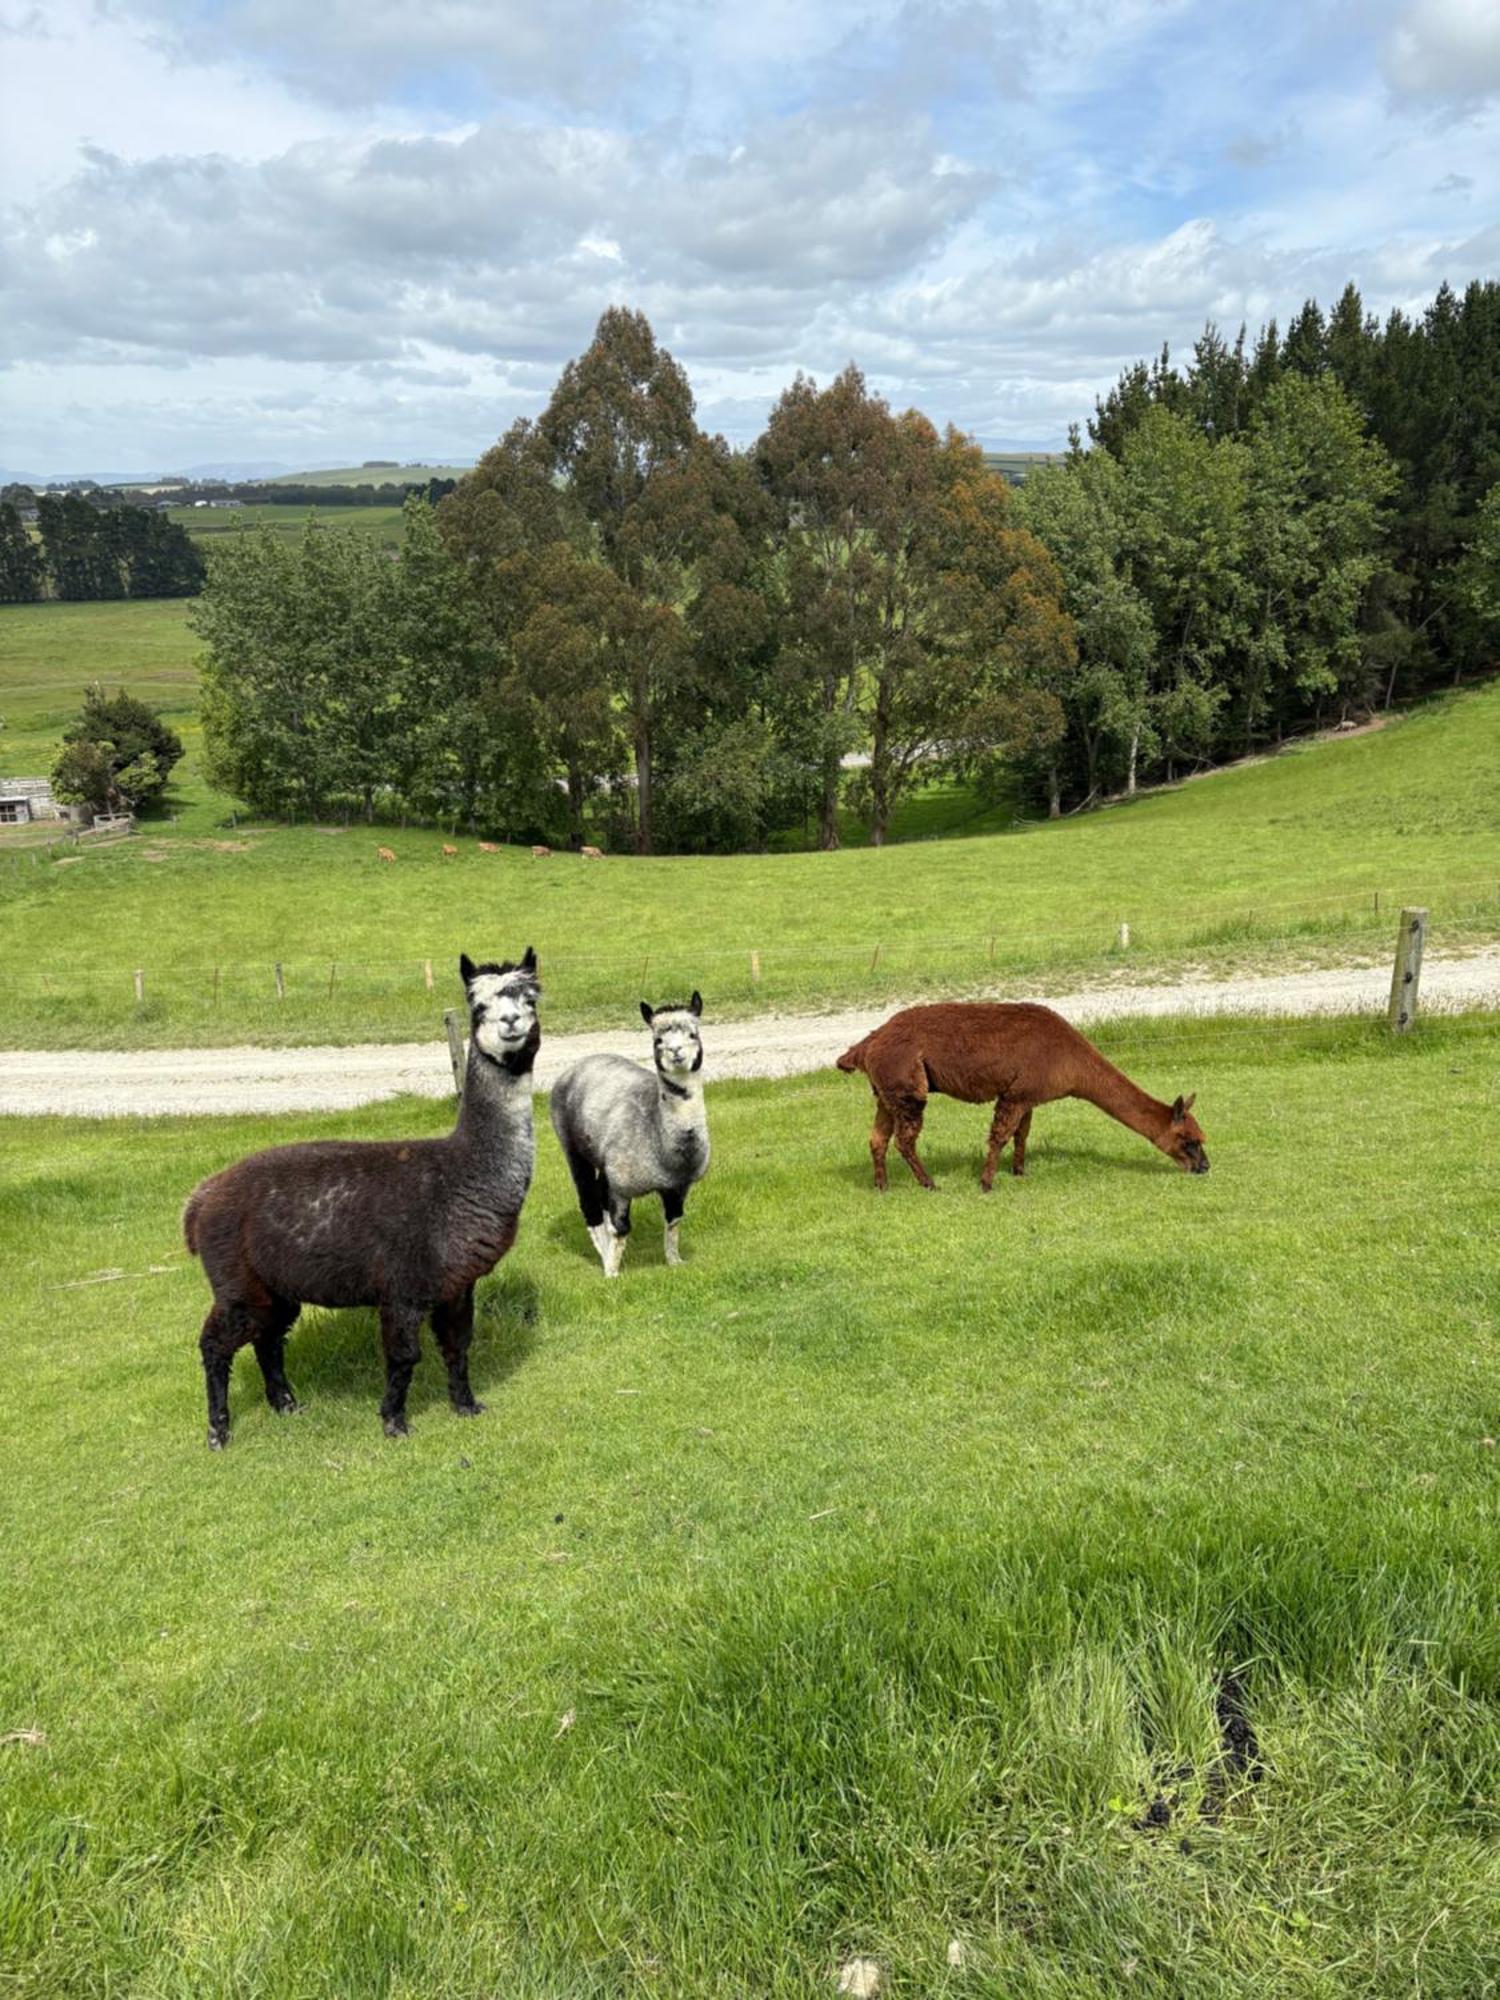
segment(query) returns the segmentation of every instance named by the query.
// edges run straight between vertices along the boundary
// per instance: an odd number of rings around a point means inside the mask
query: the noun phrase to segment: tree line
[[[203,587],[204,560],[184,529],[159,513],[121,503],[98,505],[76,493],[59,497],[43,495],[36,502],[39,539],[32,536],[19,508],[13,501],[0,502],[0,603],[28,603],[50,596],[69,601],[192,596]]]
[[[1499,286],[1475,285],[1461,300],[1443,291],[1420,321],[1367,319],[1352,288],[1329,318],[1309,304],[1287,332],[1228,342],[1210,326],[1182,368],[1166,355],[1126,371],[1061,464],[1036,468],[1015,493],[965,437],[888,406],[852,365],[823,388],[799,376],[747,451],[701,430],[687,377],[641,315],[612,307],[537,419],[517,422],[438,505],[410,498],[404,547],[395,561],[333,530],[288,545],[255,533],[214,550],[196,621],[206,642],[205,735],[213,776],[262,813],[410,815],[512,836],[678,850],[750,850],[797,825],[835,847],[842,808],[859,810],[878,844],[911,791],[941,776],[1055,812],[1275,740],[1290,730],[1420,690],[1488,660],[1500,629]]]

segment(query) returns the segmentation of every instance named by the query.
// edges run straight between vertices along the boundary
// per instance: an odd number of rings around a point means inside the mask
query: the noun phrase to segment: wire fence
[[[1286,901],[1262,900],[1197,912],[1190,922],[1172,914],[1109,912],[1101,907],[1068,923],[1018,929],[997,919],[986,929],[941,933],[890,931],[860,939],[754,937],[708,944],[684,931],[639,933],[614,948],[541,943],[544,979],[555,988],[572,978],[594,993],[614,982],[635,985],[684,975],[750,1001],[776,998],[779,990],[835,993],[857,1000],[862,987],[876,992],[894,977],[969,978],[979,985],[1016,971],[1106,969],[1116,974],[1136,965],[1149,975],[1154,960],[1243,945],[1269,957],[1326,937],[1386,952],[1390,927],[1403,907],[1420,904],[1445,924],[1469,934],[1500,928],[1500,880],[1445,885],[1438,897],[1385,885]],[[154,959],[147,949],[111,965],[89,958],[90,1004],[145,1001],[169,991],[212,1007],[253,998],[284,1004],[451,991],[457,980],[450,952],[435,948],[386,957],[298,954],[276,959]],[[77,992],[76,970],[6,964],[7,992],[60,1001]]]

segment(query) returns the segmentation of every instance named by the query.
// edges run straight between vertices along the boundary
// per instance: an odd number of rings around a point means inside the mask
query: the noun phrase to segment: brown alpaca
[[[480,840],[477,844],[479,852],[490,854],[500,853],[502,850],[499,844]]]
[[[455,845],[444,843],[441,849],[442,856],[445,860],[455,858],[458,853],[458,849]]]
[[[876,1097],[876,1118],[869,1142],[877,1192],[887,1188],[886,1155],[891,1138],[923,1188],[935,1186],[915,1151],[929,1094],[936,1092],[967,1102],[995,1102],[980,1186],[990,1192],[1004,1145],[1013,1141],[1013,1174],[1021,1176],[1033,1110],[1037,1105],[1068,1097],[1085,1099],[1146,1138],[1189,1173],[1209,1171],[1202,1130],[1190,1114],[1194,1097],[1179,1097],[1170,1106],[1149,1096],[1114,1067],[1090,1042],[1053,1010],[1036,1004],[946,1003],[904,1009],[838,1058],[838,1069],[866,1073]]]
[[[582,846],[580,851],[583,858],[596,859],[604,858],[602,851],[596,846],[586,844]]]
[[[533,858],[551,858],[552,850],[547,845],[533,845],[531,851]]]
[[[397,859],[395,852],[385,846],[377,846],[377,858],[384,863],[394,863]]]

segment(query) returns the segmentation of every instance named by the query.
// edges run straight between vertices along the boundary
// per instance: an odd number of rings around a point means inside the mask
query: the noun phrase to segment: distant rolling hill
[[[266,483],[273,484],[309,484],[358,486],[423,482],[432,478],[459,478],[472,469],[471,465],[452,465],[382,461],[369,462],[358,467],[334,468],[318,468],[282,474]]]

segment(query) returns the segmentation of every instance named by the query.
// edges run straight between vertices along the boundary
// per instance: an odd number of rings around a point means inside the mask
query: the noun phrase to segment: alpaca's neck
[[[665,1127],[700,1126],[704,1120],[704,1105],[701,1072],[669,1077],[658,1070],[658,1097],[659,1115]]]
[[[1159,1148],[1165,1149],[1171,1121],[1170,1108],[1141,1089],[1097,1052],[1092,1051],[1095,1060],[1088,1065],[1073,1094],[1088,1101]]]
[[[525,1051],[501,1061],[486,1055],[471,1042],[465,1073],[463,1095],[453,1139],[482,1164],[499,1149],[530,1141],[533,1127],[532,1074],[534,1051]]]

